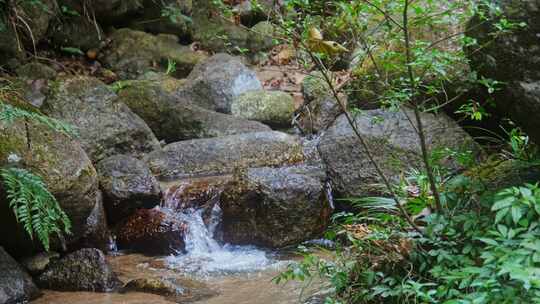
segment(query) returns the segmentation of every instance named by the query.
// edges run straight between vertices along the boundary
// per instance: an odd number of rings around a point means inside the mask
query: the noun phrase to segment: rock
[[[414,168],[419,169],[423,167],[421,156],[419,140],[416,130],[411,125],[407,117],[415,117],[411,110],[404,108],[399,112],[393,112],[381,110],[367,110],[357,117],[356,126],[370,148],[374,159],[378,162],[386,176],[393,182],[399,182],[400,175]],[[381,181],[375,169],[366,156],[361,145],[343,115],[323,134],[318,147],[320,154],[326,166],[335,191],[342,197],[379,196],[383,194],[380,188]],[[427,143],[431,151],[449,148],[464,151],[470,151],[473,157],[479,157],[479,148],[472,138],[453,121],[445,115],[421,114],[427,135]],[[459,167],[455,160],[447,158],[441,164],[454,168]]]
[[[121,155],[117,155],[102,160],[96,167],[99,176],[100,186],[104,195],[104,201],[107,212],[108,219],[110,224],[115,224],[133,214],[137,209],[144,208],[152,208],[159,204],[161,200],[161,192],[159,184],[144,162],[138,160],[128,156]]]
[[[101,192],[99,192],[99,199],[96,203],[90,215],[87,219],[86,223],[88,228],[84,233],[82,239],[72,246],[70,248],[96,248],[101,250],[105,252],[109,251],[110,247],[110,241],[112,237],[108,228],[107,217],[106,215]]]
[[[124,288],[124,291],[132,291],[156,294],[166,297],[167,299],[176,303],[183,303],[202,300],[217,295],[217,293],[208,288],[205,284],[191,280],[182,280],[171,278],[142,278],[133,280],[127,283]]]
[[[44,39],[50,24],[56,17],[58,12],[58,8],[55,0],[40,0],[40,2],[25,1],[19,2],[15,4],[18,11],[19,16],[24,19],[26,23],[25,26],[28,26],[31,31],[31,36],[27,29],[21,30],[20,33],[25,40],[26,47],[32,48]]]
[[[250,35],[248,39],[249,49],[252,52],[257,52],[266,51],[270,49],[274,46],[274,38],[276,30],[274,26],[271,22],[267,21],[261,21],[251,28]],[[247,1],[243,3],[251,3]]]
[[[231,111],[234,116],[259,121],[275,127],[287,127],[291,125],[291,123],[295,109],[293,97],[287,93],[279,91],[268,91],[260,90],[258,91],[250,91],[242,94],[235,98],[231,106]]]
[[[16,35],[14,31],[11,26],[7,26],[5,30],[0,31],[0,66],[6,66],[4,65],[13,66],[18,66],[20,61],[25,58],[25,51],[23,47],[22,49],[16,39]],[[0,23],[4,24],[8,24],[4,18],[0,15]]]
[[[26,303],[26,302],[35,298],[41,294],[32,280],[32,279],[12,257],[0,246],[0,303],[5,304]]]
[[[100,250],[92,248],[85,248],[69,254],[57,261],[51,263],[47,270],[40,275],[37,279],[37,284],[42,288],[63,291],[80,291],[103,292],[108,292],[118,288],[121,283],[113,272],[104,255]]]
[[[483,190],[491,194],[495,193],[501,190],[509,187],[520,186],[526,183],[534,184],[540,181],[540,165],[528,162],[512,159],[507,160],[494,160],[485,162],[482,164],[470,169],[464,173],[464,176],[468,177],[479,184]]]
[[[215,53],[225,52],[230,53],[241,53],[241,50],[249,50],[249,42],[250,34],[249,30],[225,20],[217,20],[220,18],[214,18],[210,21],[208,17],[208,11],[202,19],[194,15],[193,39],[199,43],[203,49]]]
[[[190,16],[191,14],[191,0],[187,1],[168,0],[157,2],[153,0],[144,0],[144,10],[141,11],[142,15],[135,18],[131,21],[128,27],[132,29],[138,30],[155,34],[171,34],[179,37],[181,41],[188,41],[192,38],[193,24]]]
[[[329,127],[342,112],[342,110],[338,102],[332,94],[330,87],[325,81],[322,74],[319,72],[314,72],[305,77],[302,83],[302,91],[304,99],[304,105],[297,111],[299,115],[299,123],[304,132],[309,134],[322,131]],[[340,95],[340,101],[347,104],[347,99],[345,95]]]
[[[174,212],[163,209],[140,209],[127,219],[125,223],[119,228],[117,236],[118,245],[120,249],[128,249],[145,254],[156,255],[163,255],[176,254],[179,252],[184,251],[185,247],[183,236],[187,227]]]
[[[506,83],[503,89],[493,99],[496,104],[495,110],[504,116],[508,116],[525,130],[534,141],[540,142],[540,120],[530,117],[539,115],[540,103],[540,48],[538,42],[538,33],[540,33],[540,1],[536,0],[517,1],[513,0],[502,0],[497,3],[501,8],[502,16],[492,16],[486,8],[486,16],[492,18],[487,21],[478,16],[474,17],[469,24],[467,35],[477,40],[479,45],[486,46],[479,52],[471,49],[468,53],[471,60],[471,65],[482,76]],[[517,28],[508,33],[495,36],[491,34],[497,31],[497,25],[501,17],[516,23],[526,22],[526,27]]]
[[[176,37],[169,35],[160,35],[156,36],[143,32],[125,28],[116,31],[110,36],[111,42],[100,57],[100,61],[116,73],[118,74],[121,79],[134,79],[150,70],[166,71],[173,63],[175,68],[171,75],[181,78],[187,76],[192,70],[196,64],[204,60],[207,56],[201,52],[193,51],[190,47],[186,46],[180,45]]]
[[[221,207],[223,211],[223,236],[225,242],[236,244],[252,244],[274,248],[279,248],[300,243],[320,236],[326,229],[332,213],[332,209],[326,199],[323,184],[325,174],[319,168],[259,168],[249,169],[226,188],[221,197]]]
[[[189,95],[196,104],[208,109],[224,113],[231,113],[231,106],[233,99],[246,92],[256,90],[262,90],[262,86],[257,77],[255,72],[249,69],[238,59],[229,55],[221,53],[213,56],[201,63],[197,65],[189,76],[186,84],[185,93]]]
[[[30,79],[34,80],[39,79],[43,79],[50,80],[55,78],[57,74],[55,70],[47,65],[41,63],[36,61],[34,61],[23,65],[16,69],[16,74],[20,77],[26,79]]]
[[[90,20],[85,16],[75,16],[65,20],[58,21],[49,31],[49,35],[53,44],[60,49],[65,48],[76,48],[85,52],[91,49],[98,49],[105,37],[102,29],[98,24]]]
[[[21,264],[31,275],[36,276],[44,272],[51,262],[60,258],[59,254],[55,252],[43,252],[31,257],[25,258],[21,261]]]
[[[278,166],[283,164],[296,163],[303,160],[302,148],[297,137],[278,132],[258,132],[207,139],[190,140],[170,144],[164,147],[161,151],[157,151],[149,155],[146,159],[152,172],[162,179],[167,180],[188,177],[232,173],[235,168],[244,167]]]
[[[135,114],[123,103],[116,101],[117,96],[112,90],[100,81],[94,78],[82,76],[78,76],[66,79],[58,85],[43,106],[44,112],[51,116],[62,120],[76,127],[78,131],[81,144],[92,160],[96,163],[109,156],[123,154],[140,157],[144,154],[159,148],[159,143],[155,136],[142,119]]]
[[[43,178],[49,190],[57,199],[60,205],[72,222],[72,233],[67,239],[68,245],[77,241],[85,235],[87,230],[92,229],[87,221],[95,207],[100,201],[101,197],[99,191],[96,171],[80,144],[67,136],[52,130],[48,127],[33,120],[28,120],[28,131],[30,135],[30,152],[28,148],[25,123],[16,119],[11,125],[0,121],[0,167],[7,166],[9,157],[16,157],[22,160],[24,167]],[[4,191],[0,188],[0,229],[11,232],[0,235],[0,242],[8,252],[17,257],[30,255],[37,251],[39,244],[30,240],[25,232],[17,222],[8,204]]]
[[[177,211],[181,211],[192,208],[193,209],[198,209],[208,207],[212,210],[213,205],[217,202],[226,184],[231,183],[231,177],[226,175],[222,176],[215,176],[196,178],[192,178],[176,182],[168,188],[165,195],[164,204],[166,208]]]
[[[120,101],[126,104],[147,123],[160,140],[164,140],[169,143],[189,139],[214,137],[261,131],[270,131],[269,127],[258,122],[245,120],[228,115],[211,111],[197,106],[187,97],[174,95],[167,92],[163,80],[141,80],[124,82],[124,88],[118,93]]]
[[[142,1],[138,0],[58,0],[58,4],[72,11],[84,16],[89,13],[102,23],[111,24],[121,24],[124,19],[128,16],[135,13],[142,8]]]

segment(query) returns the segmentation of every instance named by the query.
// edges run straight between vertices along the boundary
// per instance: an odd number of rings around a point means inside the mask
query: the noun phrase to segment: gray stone
[[[175,95],[166,91],[174,91],[174,88],[167,88],[167,83],[165,79],[145,80],[122,82],[124,88],[118,93],[120,101],[126,104],[145,121],[160,140],[164,140],[169,143],[187,139],[215,137],[253,132],[270,131],[269,127],[263,124],[208,110],[198,106],[191,101],[189,97]],[[171,86],[175,87],[174,82]]]
[[[104,33],[100,26],[96,23],[90,20],[85,16],[77,16],[75,17],[69,17],[68,19],[59,21],[50,28],[49,35],[51,37],[51,41],[57,48],[76,48],[85,51],[92,49],[98,49],[105,38]]]
[[[40,293],[29,274],[27,274],[19,264],[0,246],[0,304],[9,304],[24,303],[37,297]]]
[[[535,142],[540,141],[540,121],[538,117],[540,110],[540,47],[538,42],[540,30],[540,0],[526,0],[522,1],[510,0],[502,0],[497,2],[502,12],[502,16],[491,16],[487,13],[491,19],[487,21],[478,16],[474,17],[468,25],[468,36],[478,39],[478,44],[483,46],[482,51],[478,52],[476,48],[469,50],[469,55],[473,68],[483,76],[497,80],[505,83],[503,90],[497,93],[494,99],[496,103],[496,111],[502,115],[508,116],[528,133]],[[508,33],[494,36],[490,34],[497,31],[496,25],[502,17],[516,23],[524,22],[527,27],[515,29]]]
[[[164,147],[162,151],[151,153],[146,159],[152,172],[162,179],[171,179],[201,175],[225,174],[233,172],[237,168],[269,166],[277,166],[290,163],[296,163],[302,161],[304,157],[301,146],[297,137],[278,132],[257,132],[206,139],[189,140],[170,144]]]
[[[196,66],[188,77],[184,93],[190,96],[195,103],[205,108],[225,113],[231,113],[231,104],[235,98],[246,92],[256,90],[262,90],[262,86],[255,72],[247,68],[239,59],[226,54],[221,53],[213,56]]]
[[[411,110],[405,108],[399,112],[393,112],[381,110],[373,110],[365,111],[357,117],[355,122],[360,133],[364,138],[374,158],[379,164],[386,176],[393,182],[398,182],[401,175],[412,169],[422,169],[422,165],[419,138],[415,129],[410,123],[408,117],[414,120],[414,115]],[[382,182],[343,114],[336,120],[335,124],[323,134],[318,147],[322,158],[326,166],[335,191],[342,197],[352,197],[375,196],[383,194],[381,187]],[[436,115],[430,114],[421,114],[426,133],[427,146],[432,150],[449,148],[472,152],[472,157],[477,157],[479,153],[479,148],[472,138],[452,120],[443,114]],[[442,160],[442,164],[455,169],[460,168],[455,159],[447,158]]]
[[[51,116],[62,120],[76,127],[79,134],[78,138],[92,161],[97,162],[109,156],[120,154],[125,154],[140,157],[145,154],[159,148],[159,143],[155,136],[143,120],[135,114],[123,103],[116,101],[117,96],[112,90],[100,81],[90,77],[78,76],[65,79],[53,91],[43,106],[44,112]]]
[[[294,167],[290,168],[253,168],[239,174],[233,182],[227,186],[221,197],[221,207],[223,211],[223,233],[224,241],[235,244],[254,244],[274,248],[297,244],[321,236],[327,227],[333,210],[326,199],[322,180],[326,177],[324,172],[315,167]]]
[[[136,210],[142,208],[152,208],[159,204],[161,200],[161,192],[159,183],[149,170],[145,163],[131,157],[122,155],[116,155],[103,160],[96,166],[99,176],[100,186],[104,194],[104,201],[107,212],[108,219],[110,224],[114,224],[129,217]]]
[[[85,248],[69,254],[61,259],[50,264],[47,270],[38,277],[36,282],[40,287],[54,290],[65,291],[79,291],[108,292],[120,287],[121,284],[108,263],[104,254],[100,250],[91,248]]]

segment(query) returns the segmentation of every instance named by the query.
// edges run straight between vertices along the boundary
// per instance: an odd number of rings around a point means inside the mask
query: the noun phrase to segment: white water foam
[[[168,257],[166,260],[170,268],[177,269],[197,276],[202,277],[259,271],[274,267],[280,267],[281,263],[272,259],[270,254],[264,251],[251,246],[220,245],[213,237],[221,219],[221,208],[216,204],[212,210],[212,214],[208,226],[204,223],[203,216],[203,210],[190,209],[183,211],[180,215],[182,219],[188,223],[188,232],[185,237],[186,249],[186,253]]]

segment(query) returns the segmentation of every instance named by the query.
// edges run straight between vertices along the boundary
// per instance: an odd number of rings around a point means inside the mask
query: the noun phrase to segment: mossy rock
[[[249,91],[237,97],[233,102],[231,106],[231,111],[233,115],[241,118],[259,121],[272,126],[281,127],[286,127],[291,125],[291,123],[295,109],[293,97],[289,93],[278,91],[261,91]]]
[[[69,245],[86,236],[87,232],[93,228],[87,221],[93,210],[100,199],[96,172],[85,152],[77,142],[63,134],[57,132],[42,124],[30,119],[25,125],[25,121],[17,120],[11,123],[0,122],[0,167],[19,165],[42,177],[51,192],[58,200],[62,209],[66,212],[72,223],[72,233],[67,240]],[[0,229],[11,232],[0,236],[0,241],[9,252],[17,257],[26,254],[30,254],[39,249],[40,245],[35,241],[30,240],[20,225],[16,221],[6,199],[4,190],[0,189]],[[21,159],[19,164],[7,163],[10,155]],[[27,132],[31,136],[27,139]]]
[[[173,94],[177,92],[178,83],[171,81],[149,80],[123,81],[124,88],[119,92],[118,101],[123,102],[145,121],[160,140],[164,140],[169,143],[189,139],[215,137],[252,132],[269,131],[270,128],[260,123],[208,110],[194,104],[190,98]]]
[[[157,36],[140,31],[125,28],[115,31],[110,37],[111,43],[101,56],[100,60],[108,67],[119,75],[121,79],[134,79],[152,70],[165,72],[171,63],[176,66],[172,75],[178,78],[186,77],[191,71],[195,65],[207,57],[204,53],[193,51],[190,47],[179,44],[177,37],[163,34]]]

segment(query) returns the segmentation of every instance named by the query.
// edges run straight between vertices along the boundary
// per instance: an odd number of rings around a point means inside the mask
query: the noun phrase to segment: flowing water
[[[109,261],[121,280],[127,282],[133,279],[158,277],[165,278],[194,279],[206,283],[209,288],[217,292],[216,296],[191,303],[198,304],[288,304],[299,303],[304,294],[298,283],[290,283],[284,286],[273,283],[271,279],[295,258],[290,256],[285,258],[276,252],[271,252],[250,246],[237,246],[226,244],[221,244],[214,239],[221,219],[221,211],[218,204],[214,204],[208,216],[203,208],[191,207],[178,211],[174,211],[176,216],[187,223],[189,228],[184,238],[186,246],[186,253],[162,257],[148,257],[137,254],[120,254],[109,256]],[[31,303],[38,304],[95,304],[167,304],[174,303],[160,296],[137,292],[100,294],[84,292],[65,292],[45,291],[44,296]],[[183,191],[183,187],[176,187],[174,192],[167,191],[165,202],[159,207],[172,209],[185,203],[178,201],[178,192]]]

